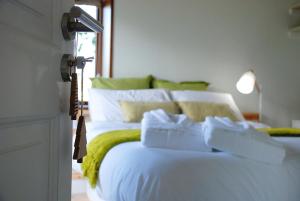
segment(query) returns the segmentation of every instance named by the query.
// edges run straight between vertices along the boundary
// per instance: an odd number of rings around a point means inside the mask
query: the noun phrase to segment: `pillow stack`
[[[199,91],[203,91],[208,89],[209,83],[204,81],[193,81],[175,82],[164,80],[157,79],[150,75],[149,76],[142,78],[105,78],[99,77],[91,78],[92,86],[92,88],[104,89],[115,90],[125,90],[144,89],[148,89],[153,88],[157,89],[176,90],[186,90]]]
[[[216,116],[227,117],[234,121],[241,120],[245,120],[237,107],[231,95],[229,94],[210,92],[204,91],[208,89],[209,83],[203,81],[187,82],[181,82],[177,83],[165,80],[154,79],[151,75],[143,78],[121,78],[117,79],[105,78],[92,78],[92,89],[89,90],[89,106],[92,121],[113,121],[136,122],[141,122],[144,113],[152,110],[161,109],[172,114],[177,114],[184,113],[192,120],[196,122],[204,121],[205,117],[210,116]],[[154,89],[150,89],[150,87],[154,87]]]

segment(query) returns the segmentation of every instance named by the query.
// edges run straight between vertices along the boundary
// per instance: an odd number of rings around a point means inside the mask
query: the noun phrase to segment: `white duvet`
[[[100,198],[106,201],[300,201],[300,138],[282,138],[276,139],[284,145],[287,150],[287,156],[281,165],[270,165],[231,155],[223,152],[211,153],[150,148],[143,147],[140,142],[130,142],[121,144],[111,149],[105,157],[99,171],[99,181],[97,187],[93,192],[92,201],[101,200]],[[132,128],[139,128],[140,124],[128,124],[116,123],[95,123],[89,126],[88,140],[105,131]]]

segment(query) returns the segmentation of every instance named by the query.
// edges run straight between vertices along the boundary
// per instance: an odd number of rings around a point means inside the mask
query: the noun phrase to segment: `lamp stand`
[[[262,98],[263,94],[262,96],[262,91],[260,91],[259,94],[259,122],[262,122]]]
[[[255,83],[255,87],[258,93],[259,97],[259,122],[262,122],[262,100],[263,96],[262,91],[262,86],[256,82]]]

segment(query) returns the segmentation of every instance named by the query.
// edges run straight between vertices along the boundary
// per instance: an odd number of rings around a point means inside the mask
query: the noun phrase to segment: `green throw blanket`
[[[88,178],[90,184],[93,188],[96,186],[99,168],[103,159],[108,151],[115,146],[122,143],[127,142],[136,141],[140,141],[140,135],[141,131],[137,129],[131,129],[129,130],[119,130],[107,132],[96,137],[88,144],[87,149],[87,155],[83,159],[82,168],[84,176]],[[273,136],[300,136],[300,129],[290,128],[266,128],[262,129],[257,129],[258,131],[265,132]]]
[[[81,167],[83,171],[83,175],[88,178],[90,184],[93,188],[96,186],[99,168],[101,164],[102,161],[109,150],[115,146],[122,143],[127,142],[136,141],[140,141],[140,130],[137,130],[131,129],[129,130],[118,130],[107,132],[96,137],[88,144],[87,149],[87,155],[83,158],[83,162]]]
[[[271,136],[276,137],[300,137],[300,129],[298,128],[262,128],[260,129],[256,129],[259,131],[267,133]]]

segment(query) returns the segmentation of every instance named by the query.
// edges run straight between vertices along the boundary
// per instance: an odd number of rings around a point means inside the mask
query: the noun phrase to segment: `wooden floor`
[[[89,201],[89,200],[86,194],[84,193],[82,194],[78,194],[72,195],[72,197],[71,201]]]
[[[76,171],[77,170],[72,170],[72,194],[71,201],[90,201],[86,193],[86,185],[85,187],[84,179],[80,172]]]

